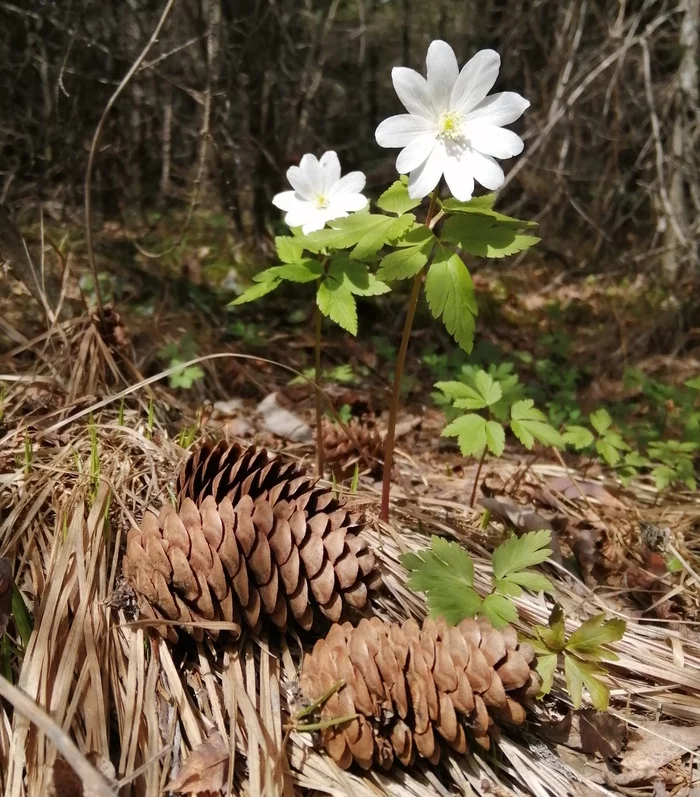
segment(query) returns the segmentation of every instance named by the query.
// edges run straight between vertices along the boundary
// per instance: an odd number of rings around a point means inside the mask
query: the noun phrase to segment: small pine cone
[[[498,723],[523,724],[526,714],[520,700],[539,691],[540,681],[533,667],[534,651],[528,643],[519,643],[513,627],[495,630],[485,618],[464,620],[458,627],[448,627],[444,620],[425,619],[422,628],[412,618],[400,625],[375,619],[361,621],[355,629],[348,623],[333,626],[325,639],[319,640],[304,660],[300,685],[303,696],[313,703],[340,680],[345,684],[325,702],[321,710],[321,720],[330,720],[357,713],[356,719],[323,730],[321,740],[329,755],[345,770],[354,762],[368,770],[374,762],[388,770],[395,758],[409,767],[418,755],[436,764],[440,757],[439,737],[461,754],[468,750],[467,729],[478,744],[488,749]]]
[[[316,610],[335,623],[347,607],[362,609],[375,582],[374,558],[365,541],[356,534],[356,516],[341,508],[329,507],[313,494],[304,508],[296,501],[279,501],[273,505],[262,496],[255,501],[246,493],[234,505],[228,496],[218,503],[211,494],[198,506],[185,496],[178,511],[168,503],[158,513],[147,511],[140,527],[129,530],[123,566],[124,574],[138,596],[140,613],[145,618],[164,618],[184,623],[205,620],[243,623],[258,631],[264,614],[279,628],[285,628],[290,615],[303,629],[311,629]],[[178,637],[171,626],[162,633],[175,642]],[[202,628],[193,628],[191,634],[199,640],[204,636]]]
[[[322,442],[325,462],[330,466],[336,478],[340,480],[352,477],[357,466],[360,472],[368,470],[374,476],[381,475],[383,468],[383,440],[377,429],[367,424],[353,419],[348,425],[349,436],[339,425],[324,421],[322,432]]]

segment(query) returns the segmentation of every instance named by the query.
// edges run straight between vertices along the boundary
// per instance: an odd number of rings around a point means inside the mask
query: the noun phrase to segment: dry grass
[[[223,794],[290,795],[300,790],[357,797],[465,794],[552,797],[621,793],[580,776],[538,739],[536,718],[524,733],[503,740],[496,752],[465,757],[448,754],[440,766],[362,774],[342,772],[314,747],[311,736],[288,729],[297,707],[295,685],[304,643],[293,632],[173,648],[111,606],[126,531],[149,504],[168,500],[168,489],[186,452],[171,440],[160,423],[158,381],[138,383],[87,321],[55,328],[40,340],[21,343],[13,353],[14,372],[0,376],[4,389],[4,436],[0,442],[0,555],[10,558],[16,582],[34,617],[34,631],[22,658],[12,658],[17,693],[4,681],[0,714],[0,783],[6,797],[32,797],[50,793],[57,750],[97,784],[91,793],[140,797],[161,795],[189,752],[216,729],[229,747],[228,788]],[[485,587],[488,576],[486,542],[500,529],[480,529],[480,512],[468,507],[468,479],[459,502],[445,497],[443,473],[420,470],[404,457],[399,467],[428,486],[422,497],[395,491],[391,526],[376,521],[377,495],[369,486],[357,496],[375,519],[368,532],[384,572],[386,588],[374,601],[374,612],[389,619],[424,613],[423,599],[406,589],[399,553],[424,547],[433,533],[457,538],[475,557],[478,582]],[[630,620],[625,638],[615,646],[621,660],[610,671],[614,712],[632,726],[649,718],[700,724],[700,644],[663,623]],[[624,596],[589,589],[562,571],[557,592],[572,625],[597,611],[628,615]],[[700,517],[700,506],[685,500],[648,509],[649,500],[658,498],[649,489],[627,497],[620,527],[634,528],[640,512],[680,526]],[[547,619],[549,609],[543,600],[525,594],[518,602],[522,628]],[[93,763],[112,759],[119,789],[99,777]],[[557,466],[533,467],[527,477],[535,481],[562,470]],[[560,674],[555,689],[556,698],[567,703]],[[460,493],[460,482],[450,479],[450,494]],[[698,591],[689,574],[683,589]],[[688,554],[690,567],[697,573],[697,559]],[[585,510],[600,511],[591,498]]]

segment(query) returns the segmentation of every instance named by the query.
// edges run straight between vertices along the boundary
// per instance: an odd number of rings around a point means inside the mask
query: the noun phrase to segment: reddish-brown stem
[[[314,379],[317,387],[315,394],[316,434],[316,460],[317,476],[322,479],[324,467],[322,431],[323,403],[323,396],[320,389],[321,377],[321,346],[322,314],[317,304],[315,302],[315,332],[314,336],[315,346],[314,351],[315,373]]]
[[[400,401],[401,386],[409,342],[418,302],[423,281],[430,265],[431,259],[414,279],[397,359],[390,405],[388,426],[384,449],[384,464],[380,518],[388,522],[389,514],[389,505],[396,425]],[[425,222],[428,227],[434,215],[438,188],[432,194]]]
[[[487,451],[486,445],[485,446],[479,461],[477,469],[474,480],[474,482],[470,499],[470,507],[474,506],[477,488],[481,472],[485,459]]]

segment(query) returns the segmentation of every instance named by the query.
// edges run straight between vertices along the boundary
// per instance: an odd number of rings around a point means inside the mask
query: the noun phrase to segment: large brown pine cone
[[[337,479],[341,480],[353,476],[356,467],[362,472],[367,471],[376,476],[381,475],[383,468],[383,440],[377,429],[353,418],[347,426],[349,434],[339,425],[324,421],[322,431],[322,439],[324,460],[331,468]]]
[[[200,506],[206,497],[212,495],[218,502],[227,496],[234,505],[244,495],[249,495],[254,501],[260,498],[266,498],[274,505],[278,500],[287,501],[300,500],[302,504],[313,496],[325,495],[332,497],[332,490],[316,486],[315,480],[309,477],[304,469],[293,463],[284,463],[281,458],[269,454],[266,449],[253,446],[243,447],[237,443],[228,444],[225,440],[217,444],[205,443],[189,457],[177,478],[178,506],[188,497]]]
[[[123,566],[124,574],[138,596],[141,615],[147,618],[164,618],[180,621],[241,621],[257,631],[264,615],[282,629],[290,617],[308,631],[317,613],[337,622],[347,607],[362,609],[367,602],[368,590],[377,583],[373,555],[357,532],[357,516],[332,502],[326,493],[312,493],[306,502],[300,500],[271,502],[263,496],[254,501],[249,492],[233,504],[229,496],[218,502],[209,494],[198,507],[189,497],[183,497],[179,511],[167,504],[158,513],[147,511],[140,527],[129,530]],[[174,642],[178,637],[172,626],[156,626]],[[189,632],[200,640],[204,634],[200,627]]]
[[[436,764],[440,757],[439,737],[460,753],[468,751],[467,730],[482,747],[488,748],[498,723],[523,724],[526,714],[520,700],[538,691],[541,682],[533,669],[534,650],[527,643],[519,643],[513,627],[497,630],[485,619],[463,621],[458,627],[448,627],[444,621],[425,619],[422,628],[412,619],[400,624],[363,619],[355,629],[348,623],[333,626],[325,639],[319,640],[304,660],[300,684],[303,696],[311,702],[318,699],[340,680],[345,684],[323,704],[321,720],[330,720],[358,713],[357,718],[322,731],[322,742],[328,753],[344,769],[354,762],[367,769],[375,762],[388,770],[396,757],[403,765],[411,765],[418,754]]]

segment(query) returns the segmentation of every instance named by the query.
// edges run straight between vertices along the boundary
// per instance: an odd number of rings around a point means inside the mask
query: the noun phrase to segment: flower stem
[[[315,374],[314,379],[316,384],[315,397],[316,431],[316,461],[317,477],[322,478],[324,469],[322,421],[323,413],[323,398],[320,390],[321,376],[321,346],[322,314],[317,303],[314,304],[315,312],[314,355],[315,367]]]
[[[475,501],[477,486],[478,485],[481,472],[485,459],[487,451],[486,445],[484,449],[480,458],[474,480],[474,482],[470,500],[470,507],[473,507]]]
[[[423,281],[432,261],[432,256],[414,279],[397,359],[389,411],[389,419],[384,451],[384,465],[380,516],[383,521],[388,521],[389,515],[389,504],[393,458],[396,434],[396,425],[400,401],[400,391],[410,337]],[[430,226],[437,200],[438,188],[432,194],[425,222],[425,226]]]

